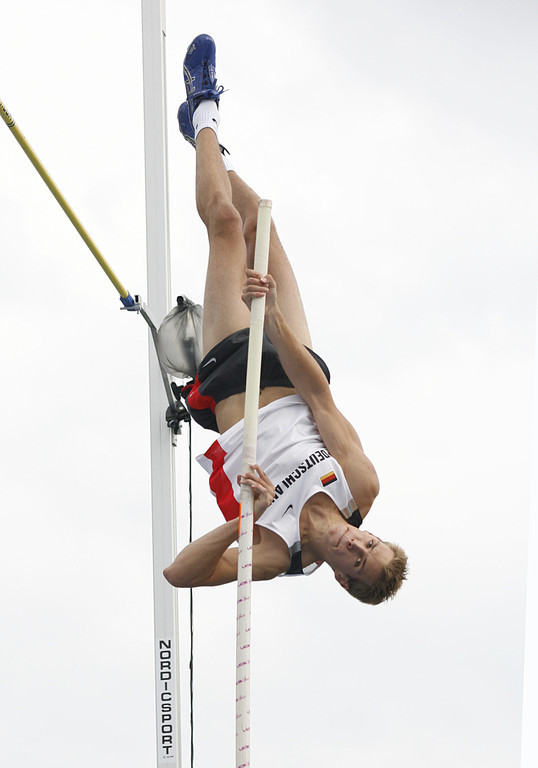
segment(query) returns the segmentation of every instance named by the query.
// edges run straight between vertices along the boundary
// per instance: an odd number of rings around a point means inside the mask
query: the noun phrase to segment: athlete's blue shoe
[[[186,101],[180,105],[177,117],[180,131],[184,138],[196,149],[195,133],[190,114],[188,102]]]
[[[184,60],[183,69],[190,117],[192,122],[193,113],[201,100],[206,99],[213,99],[218,105],[221,94],[224,90],[222,86],[217,86],[215,62],[216,58],[216,50],[214,41],[208,34],[203,34],[196,37],[189,46]]]
[[[185,139],[187,141],[196,149],[195,131],[193,126],[188,103],[187,100],[180,105],[177,116],[178,118],[179,128],[181,133]],[[220,148],[222,154],[230,154],[228,151],[223,145],[219,144]]]

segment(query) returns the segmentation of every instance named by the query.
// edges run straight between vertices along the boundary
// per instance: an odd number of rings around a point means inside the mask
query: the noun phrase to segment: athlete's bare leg
[[[279,239],[274,223],[272,221],[268,271],[275,280],[277,285],[279,306],[286,320],[296,335],[303,344],[311,347],[311,340],[308,325],[297,282],[290,263]],[[233,171],[228,171],[228,178],[231,185],[233,205],[240,214],[243,224],[243,232],[246,245],[248,266],[252,268],[254,257],[257,217],[259,196]]]
[[[241,216],[232,201],[232,189],[228,175],[223,163],[216,134],[212,129],[206,128],[199,132],[196,143],[196,200],[198,212],[207,229],[210,248],[204,299],[203,332],[203,350],[204,356],[220,341],[232,332],[249,326],[250,314],[241,299],[247,259],[247,252]]]

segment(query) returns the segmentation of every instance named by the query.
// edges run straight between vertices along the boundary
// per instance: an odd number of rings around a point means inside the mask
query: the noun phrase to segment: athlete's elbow
[[[174,570],[172,566],[168,566],[163,569],[163,575],[167,582],[173,586],[178,586],[176,576]]]
[[[368,491],[371,499],[372,505],[374,501],[379,494],[380,489],[380,485],[379,480],[377,474],[374,470],[370,479]]]
[[[355,498],[360,510],[368,510],[370,509],[379,493],[380,488],[379,481],[375,472],[367,481],[363,482],[361,490],[360,499]]]
[[[164,578],[174,587],[179,588],[185,588],[193,586],[187,574],[184,571],[173,564],[163,569]]]

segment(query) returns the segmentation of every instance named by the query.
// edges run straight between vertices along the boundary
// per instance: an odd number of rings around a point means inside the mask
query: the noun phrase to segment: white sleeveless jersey
[[[322,563],[314,563],[303,570],[300,558],[300,514],[307,501],[316,493],[323,492],[331,498],[346,519],[353,517],[353,524],[360,525],[361,519],[341,467],[325,448],[309,407],[299,395],[292,395],[277,400],[259,410],[257,456],[256,460],[275,486],[276,494],[273,502],[256,523],[274,532],[284,540],[290,552],[290,568],[288,574],[313,572]],[[210,488],[227,521],[239,516],[240,488],[236,477],[241,471],[243,428],[243,419],[220,436],[203,455],[196,457],[198,461],[210,475]]]

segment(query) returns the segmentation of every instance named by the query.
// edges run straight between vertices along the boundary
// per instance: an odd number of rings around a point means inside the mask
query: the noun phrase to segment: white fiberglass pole
[[[150,418],[152,503],[155,676],[157,761],[159,767],[179,768],[181,764],[180,744],[178,678],[178,638],[175,594],[172,587],[162,577],[163,568],[173,561],[176,538],[175,511],[175,477],[172,450],[172,431],[166,426],[165,415],[168,404],[154,345],[150,337],[149,364],[150,386]],[[145,148],[147,273],[148,281],[148,307],[158,322],[170,309],[167,152],[165,80],[165,29],[164,0],[142,0],[142,24]]]
[[[236,768],[247,768],[250,764],[250,668],[251,602],[253,519],[253,494],[249,486],[241,486],[241,511],[238,560],[236,678]],[[250,330],[246,380],[242,467],[242,474],[247,473],[256,461],[256,449],[261,365],[265,304],[265,297],[254,298],[251,305]],[[254,269],[263,274],[267,274],[271,219],[271,200],[259,200]]]

